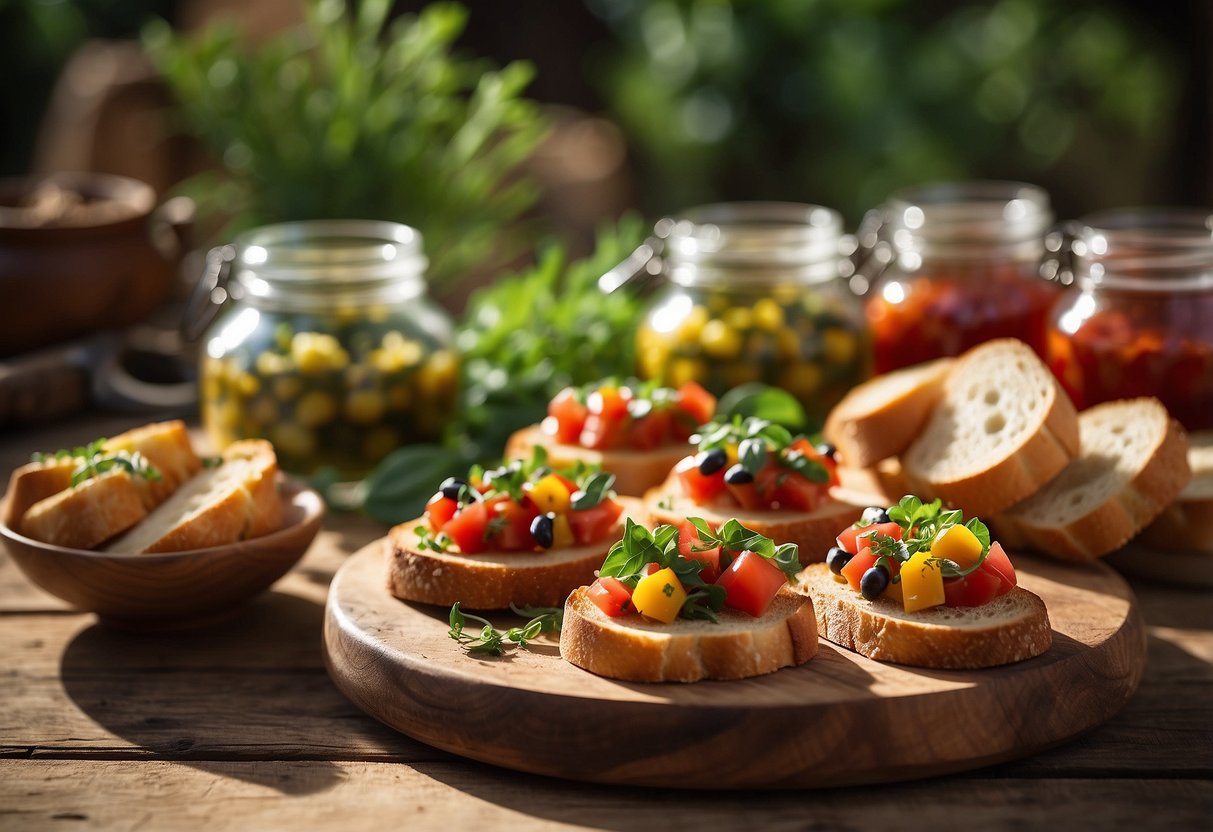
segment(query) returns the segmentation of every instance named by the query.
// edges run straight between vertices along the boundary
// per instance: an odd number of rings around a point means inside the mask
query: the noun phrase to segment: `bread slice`
[[[645,682],[692,682],[704,679],[726,680],[753,677],[807,662],[818,652],[817,628],[811,599],[787,588],[780,589],[767,612],[759,618],[728,609],[719,613],[720,622],[677,620],[670,625],[649,621],[636,613],[616,618],[607,617],[587,596],[587,587],[579,587],[566,601],[560,644],[562,658],[595,674],[621,680]]]
[[[645,515],[650,526],[666,523],[675,525],[688,517],[700,517],[717,526],[732,518],[736,519],[749,529],[772,539],[776,544],[793,543],[798,545],[801,564],[823,561],[828,550],[834,544],[838,533],[858,519],[864,506],[834,501],[811,512],[746,510],[739,507],[723,509],[699,505],[683,495],[681,486],[672,474],[666,482],[646,495],[644,505]]]
[[[91,478],[74,487],[62,490],[36,503],[26,511],[20,523],[20,531],[28,537],[57,546],[76,549],[91,549],[132,527],[147,515],[141,478],[133,477],[124,469],[113,469],[97,477]]]
[[[1203,430],[1189,433],[1188,463],[1192,477],[1175,500],[1138,536],[1137,541],[1145,546],[1161,551],[1213,554],[1213,430]]]
[[[899,602],[883,597],[869,602],[839,579],[823,564],[813,564],[798,575],[798,587],[812,598],[820,635],[827,640],[875,660],[934,669],[973,669],[991,667],[1024,660],[1044,653],[1051,645],[1051,628],[1044,602],[1037,595],[1018,587],[980,607],[956,608],[938,607],[907,614]]]
[[[541,553],[499,552],[472,554],[446,553],[420,548],[415,528],[426,523],[422,518],[396,526],[389,533],[387,549],[387,586],[392,595],[402,600],[445,606],[460,602],[463,608],[474,610],[508,609],[510,605],[553,607],[561,605],[573,589],[593,580],[611,545],[622,537],[626,517],[636,518],[640,510],[637,502],[628,498],[617,498],[625,508],[614,530],[600,542],[585,546],[557,549]]]
[[[1178,495],[1190,478],[1186,434],[1156,398],[1145,398],[1104,403],[1086,410],[1079,416],[1083,452],[1054,481],[1011,509],[988,519],[1003,544],[1020,549],[1027,546],[1055,557],[1070,560],[1091,560],[1117,549],[1144,528]]]
[[[141,454],[160,474],[159,479],[139,480],[145,503],[149,511],[161,503],[183,483],[201,469],[202,463],[190,444],[189,436],[184,421],[172,420],[147,425],[128,431],[106,440],[105,450],[112,453],[122,451]]]
[[[79,461],[74,459],[50,459],[43,462],[31,462],[16,469],[11,474],[2,513],[0,518],[7,527],[19,533],[29,535],[23,528],[22,521],[25,515],[33,505],[70,487],[71,477]]]
[[[852,389],[829,413],[823,429],[824,439],[836,446],[841,464],[855,468],[866,468],[904,451],[918,434],[942,392],[944,380],[955,361],[950,358],[942,358],[878,376]]]
[[[534,446],[539,445],[547,451],[549,463],[555,467],[572,467],[578,462],[594,465],[615,475],[614,489],[619,494],[638,497],[663,481],[672,467],[695,449],[687,443],[672,443],[648,451],[626,450],[599,451],[575,445],[556,442],[552,437],[542,432],[537,424],[515,432],[508,441],[505,452],[505,459],[529,459]]]
[[[898,457],[890,457],[878,462],[875,466],[864,468],[854,468],[842,465],[838,466],[837,473],[840,483],[831,493],[837,500],[853,505],[888,507],[897,503],[902,496],[913,492],[905,480]]]
[[[204,470],[188,481],[130,532],[107,546],[106,552],[160,553],[201,549],[228,544],[276,530],[281,524],[281,502],[276,489],[277,465],[272,445],[264,440],[244,440],[232,444],[223,452],[221,464]]]
[[[996,339],[974,348],[957,359],[944,382],[943,394],[920,435],[901,457],[903,472],[914,493],[924,498],[938,497],[972,515],[984,516],[1003,510],[1028,497],[1057,475],[1079,452],[1078,420],[1074,407],[1051,373],[1027,345],[1013,339]]]

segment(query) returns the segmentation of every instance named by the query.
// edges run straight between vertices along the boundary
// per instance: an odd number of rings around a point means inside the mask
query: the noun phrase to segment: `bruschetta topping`
[[[659,386],[652,382],[630,382],[622,384],[610,380],[581,387],[565,387],[548,405],[548,415],[541,424],[540,431],[561,443],[578,445],[595,450],[633,449],[650,450],[667,444],[685,442],[699,426],[709,421],[715,412],[716,398],[695,382],[689,382],[676,389]]]

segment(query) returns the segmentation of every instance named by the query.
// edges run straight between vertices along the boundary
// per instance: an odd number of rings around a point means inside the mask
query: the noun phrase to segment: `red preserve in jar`
[[[1093,215],[1080,221],[1069,244],[1076,286],[1057,303],[1050,320],[1046,361],[1080,410],[1111,399],[1155,395],[1188,430],[1213,429],[1213,216],[1206,211],[1183,209],[1133,209]]]
[[[878,374],[943,356],[958,355],[974,345],[999,337],[1019,337],[1043,356],[1047,315],[1060,290],[1057,285],[1039,277],[1045,234],[1054,220],[1047,195],[1042,189],[1024,183],[977,181],[920,186],[895,193],[865,220],[859,242],[872,249],[872,263],[889,263],[867,288],[865,310],[874,338],[874,367]]]

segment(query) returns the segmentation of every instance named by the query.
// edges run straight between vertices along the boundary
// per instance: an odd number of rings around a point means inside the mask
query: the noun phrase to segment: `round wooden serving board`
[[[543,640],[499,658],[472,655],[448,637],[447,609],[410,604],[391,597],[385,587],[383,540],[356,552],[335,576],[327,602],[324,637],[329,672],[341,690],[362,709],[392,727],[426,743],[466,757],[522,771],[593,782],[691,788],[808,788],[913,779],[969,769],[1028,755],[1084,732],[1115,714],[1135,691],[1145,665],[1145,632],[1131,592],[1124,581],[1104,564],[1070,565],[1017,557],[1020,583],[1046,600],[1055,640],[1047,654],[1018,664],[978,671],[932,671],[875,662],[823,641],[818,655],[804,665],[748,680],[686,684],[625,683],[596,676],[561,660],[556,640]],[[500,628],[521,623],[509,614],[495,618]]]

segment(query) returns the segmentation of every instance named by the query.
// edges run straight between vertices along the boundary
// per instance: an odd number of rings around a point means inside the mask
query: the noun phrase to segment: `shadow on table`
[[[322,758],[335,746],[365,746],[368,739],[377,749],[396,736],[365,719],[334,687],[325,672],[320,648],[323,606],[295,595],[271,591],[235,613],[232,617],[203,630],[163,635],[130,633],[95,624],[79,632],[64,651],[59,672],[66,694],[82,711],[109,732],[130,743],[149,760],[225,762],[232,776],[290,794],[309,794],[333,788],[343,776],[338,766]],[[282,760],[314,760],[303,779],[257,761]],[[131,750],[118,746],[113,756],[126,758]]]

